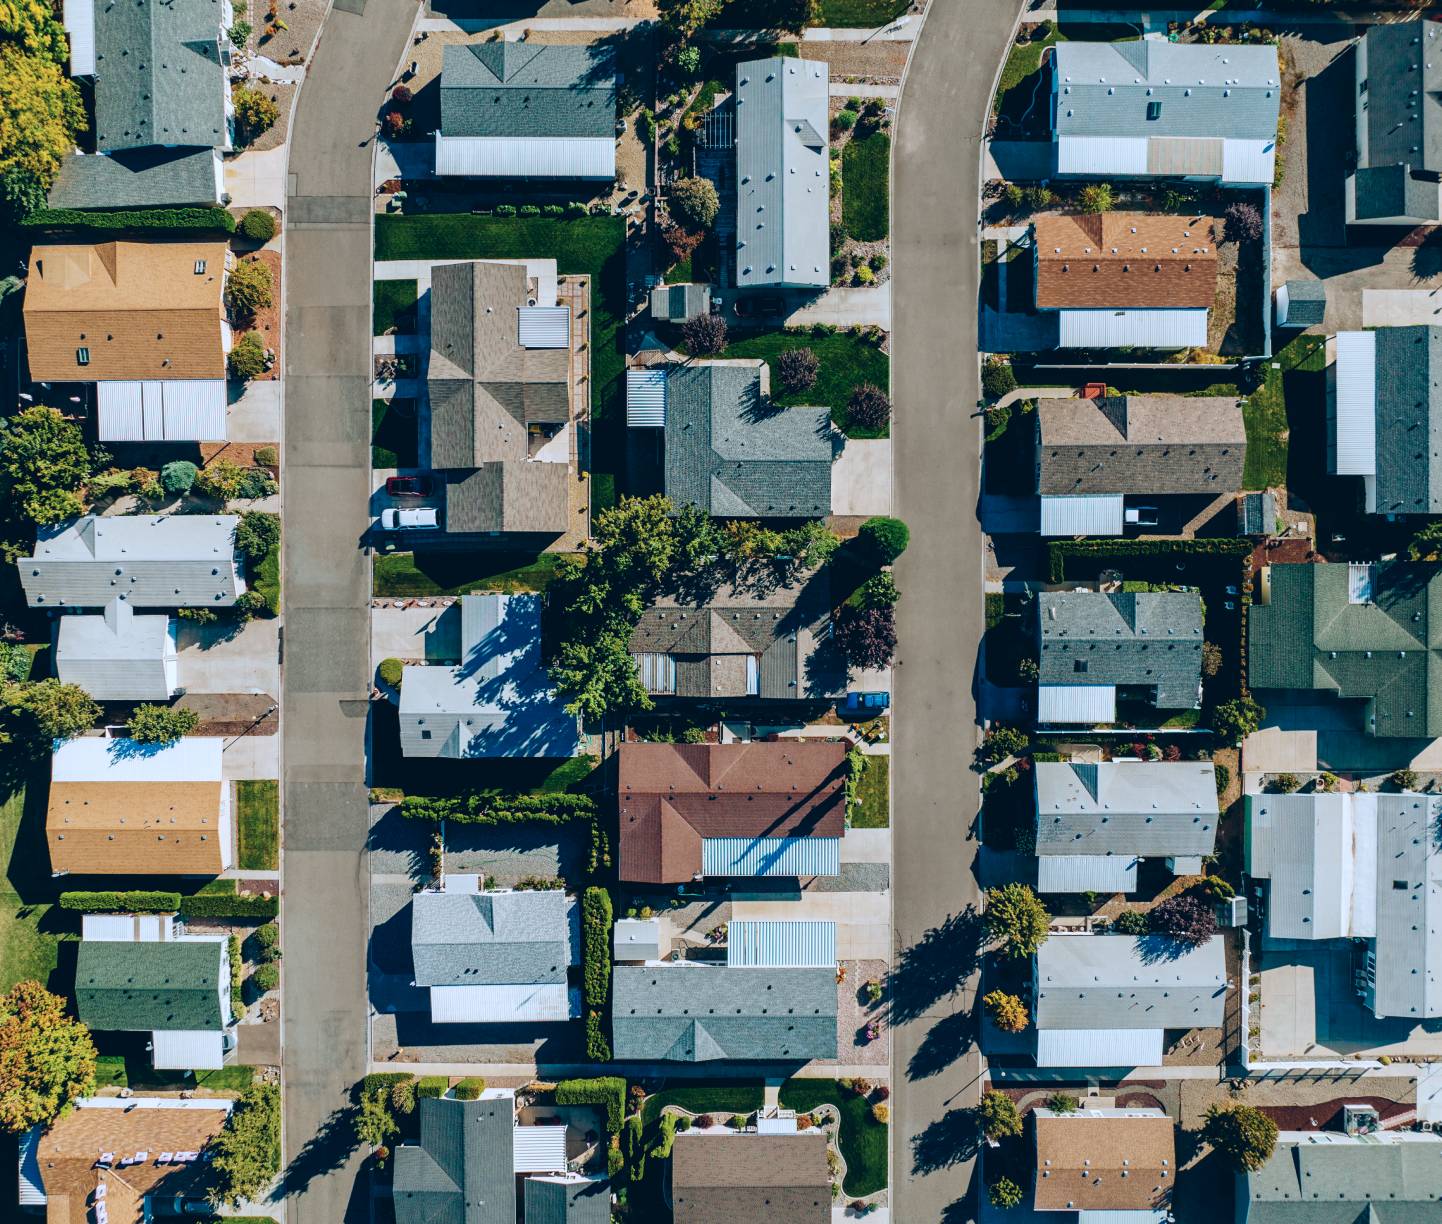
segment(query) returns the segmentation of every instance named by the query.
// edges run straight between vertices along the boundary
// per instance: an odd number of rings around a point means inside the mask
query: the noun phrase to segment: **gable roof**
[[[464,893],[425,891],[416,894],[412,904],[412,954],[417,986],[443,986],[565,983],[570,955],[566,896],[561,890]]]
[[[831,1195],[825,1134],[818,1131],[770,1134],[693,1129],[676,1135],[671,1154],[671,1174],[675,1224],[731,1224],[738,1220],[794,1221],[798,1224],[828,1224],[831,1218]]]
[[[541,461],[507,460],[485,464],[467,473],[453,473],[446,479],[444,527],[448,533],[525,533],[552,536],[563,534],[570,526],[569,487],[572,476],[567,463]]]
[[[229,250],[225,242],[110,242],[94,244],[44,245],[33,248],[23,308],[30,374],[35,381],[74,381],[210,379],[226,378],[222,294]],[[80,349],[86,350],[87,364],[80,364]]]
[[[1227,981],[1224,937],[1216,936],[1194,948],[1165,937],[1085,934],[1055,936],[1042,943],[1035,956],[1036,1027],[1049,1030],[1147,1030],[1220,1026],[1224,1016]]]
[[[604,1177],[569,1174],[532,1176],[524,1180],[525,1224],[611,1224],[610,1181]]]
[[[177,645],[172,618],[164,614],[136,615],[130,604],[117,598],[107,604],[102,614],[63,616],[59,622],[55,655],[56,674],[63,683],[76,683],[98,700],[168,700],[178,683],[176,660]]]
[[[1117,761],[1098,763],[1036,762],[1034,766],[1037,821],[1035,850],[1038,856],[1118,855],[1127,857],[1206,856],[1214,850],[1219,815],[1214,767],[1208,762],[1161,762]]]
[[[79,210],[200,206],[219,206],[224,191],[223,166],[218,148],[176,149],[157,147],[140,150],[127,150],[105,155],[72,155],[62,160],[59,174],[49,190],[47,201],[50,208]]]
[[[617,75],[615,51],[602,45],[550,45],[531,42],[504,41],[446,46],[443,53],[440,93],[441,131],[446,137],[611,138],[615,136]]]
[[[1405,514],[1442,514],[1442,326],[1383,327],[1372,332],[1374,348],[1375,455],[1385,460],[1375,463],[1375,506],[1378,513]]]
[[[1038,1211],[1052,1210],[1138,1212],[1165,1209],[1170,1202],[1177,1170],[1174,1125],[1162,1109],[1083,1109],[1066,1115],[1041,1106],[1032,1111],[1036,1152],[1035,1206]]]
[[[1239,1217],[1251,1224],[1411,1224],[1442,1219],[1442,1142],[1435,1134],[1390,1130],[1352,1136],[1334,1132],[1282,1132],[1271,1157],[1260,1170],[1240,1176],[1238,1190]]]
[[[1359,174],[1369,168],[1400,168],[1405,177],[1410,170],[1442,171],[1442,68],[1437,30],[1427,22],[1368,27],[1357,49],[1356,69],[1359,89],[1365,84],[1366,100],[1357,129]],[[1435,182],[1430,190],[1431,214],[1435,216],[1438,198]],[[1398,214],[1378,211],[1383,216]]]
[[[91,1028],[102,1031],[219,1031],[229,1018],[222,1013],[220,1002],[221,969],[225,951],[224,940],[184,939],[171,942],[145,942],[81,941],[78,952],[75,987],[78,1017]]]
[[[1046,214],[1033,219],[1033,233],[1037,256],[1035,305],[1040,309],[1172,308],[1210,308],[1215,297],[1217,273],[1215,223],[1211,217],[1104,213],[1100,214]]]
[[[1111,396],[1100,399],[1044,399],[1037,401],[1039,495],[1118,493],[1141,495],[1218,494],[1241,489],[1247,439],[1240,402],[1232,397]]]
[[[836,1057],[837,991],[834,968],[735,967],[683,962],[672,965],[648,966],[616,965],[613,972],[612,1023],[615,1058],[632,1060],[698,1062],[720,1060],[759,1061],[802,1061]]]
[[[665,492],[674,502],[695,504],[711,514],[726,517],[820,517],[829,513],[831,505],[831,465],[835,454],[836,436],[827,407],[780,408],[768,402],[762,390],[762,363],[697,362],[671,366],[666,373]]]
[[[516,1219],[514,1156],[515,1103],[511,1090],[487,1089],[477,1101],[462,1101],[451,1097],[419,1099],[420,1143],[398,1145],[394,1151],[393,1187],[396,1224],[493,1224]]]

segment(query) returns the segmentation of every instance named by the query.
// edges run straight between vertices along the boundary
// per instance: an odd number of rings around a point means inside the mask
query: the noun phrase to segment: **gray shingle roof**
[[[224,11],[220,0],[96,0],[94,16],[96,56],[95,101],[97,147],[103,151],[158,145],[183,146],[229,146],[225,104],[228,86],[221,58]]]
[[[1129,857],[1197,856],[1211,854],[1215,844],[1218,810],[1215,773],[1211,764],[1192,762],[1124,762],[1096,763],[1038,762],[1034,765],[1037,812],[1036,853],[1040,855],[1121,855]]]
[[[393,1182],[396,1224],[508,1224],[516,1218],[516,1194],[513,1168],[515,1107],[513,1095],[506,1093],[468,1102],[449,1098],[420,1099],[420,1145],[403,1144],[395,1148]]]
[[[447,479],[445,491],[445,531],[452,534],[500,532],[555,537],[564,533],[570,525],[569,489],[571,478],[568,463],[503,459],[464,473],[454,472]]]
[[[665,492],[675,503],[692,503],[720,517],[814,518],[829,514],[831,504],[831,466],[838,442],[827,407],[780,408],[768,402],[762,391],[762,365],[698,362],[668,369],[665,444]]]
[[[650,307],[653,318],[661,321],[682,322],[709,312],[711,299],[710,285],[700,283],[684,283],[672,285],[659,284],[651,290]]]
[[[83,210],[164,207],[209,206],[220,204],[223,183],[219,171],[219,154],[214,148],[190,149],[153,148],[96,156],[74,155],[62,161],[60,172],[47,197],[51,208]]]
[[[1194,708],[1199,700],[1203,635],[1200,596],[1191,592],[1106,593],[1083,591],[1041,593],[1039,600],[1040,685],[1109,685],[1155,689],[1153,704],[1161,709]]]
[[[1237,1219],[1252,1224],[1439,1224],[1442,1218],[1442,1140],[1434,1134],[1388,1131],[1351,1137],[1335,1132],[1283,1133],[1270,1159],[1259,1171],[1239,1176]]]
[[[1395,514],[1442,514],[1442,326],[1383,327],[1375,331],[1375,386],[1376,454],[1386,460],[1378,463],[1375,479],[1377,512]]]
[[[64,616],[59,623],[55,660],[57,675],[63,683],[77,684],[98,700],[168,701],[178,675],[176,662],[177,646],[172,619],[164,614],[136,616],[130,604],[115,598],[100,615]]]
[[[1226,976],[1224,941],[1220,935],[1193,949],[1164,937],[1085,934],[1047,938],[1035,955],[1037,1029],[1086,1030],[1151,1029],[1213,1027],[1221,1025],[1225,1008]]]
[[[78,947],[75,986],[78,1016],[85,1024],[99,1031],[219,1031],[229,1018],[221,1013],[220,992],[225,943],[219,940],[184,940],[173,942],[121,942],[85,940]]]
[[[698,1062],[717,1060],[766,1061],[803,1061],[836,1057],[837,987],[833,969],[738,968],[684,963],[676,965],[644,966],[617,965],[614,970],[612,1021],[615,1058],[631,1060]]]
[[[513,137],[613,137],[616,120],[616,57],[610,48],[594,45],[553,45],[504,41],[448,46],[444,49],[440,92],[441,130],[446,136]]]
[[[424,891],[415,895],[412,908],[412,952],[416,984],[422,986],[564,984],[571,957],[566,897],[560,890],[487,893],[453,893]]]
[[[1395,194],[1412,193],[1411,170],[1442,171],[1442,43],[1434,26],[1424,21],[1369,27],[1357,49],[1358,96],[1366,100],[1358,130],[1358,215],[1397,216],[1378,207],[1363,213],[1364,170],[1391,169],[1390,190]],[[1409,215],[1437,217],[1438,193],[1436,184],[1416,183],[1418,199],[1429,211]]]
[[[611,1224],[610,1185],[604,1177],[558,1176],[528,1177],[524,1182],[525,1224]]]

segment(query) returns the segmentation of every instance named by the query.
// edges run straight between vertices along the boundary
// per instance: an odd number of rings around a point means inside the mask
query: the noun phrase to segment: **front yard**
[[[842,1192],[846,1198],[863,1198],[887,1187],[889,1126],[875,1119],[868,1099],[845,1087],[836,1080],[797,1078],[781,1084],[779,1099],[781,1107],[806,1113],[822,1105],[835,1105],[840,1115],[838,1146],[847,1168]]]
[[[891,139],[887,133],[879,131],[870,135],[853,139],[845,144],[842,157],[843,185],[842,207],[845,226],[850,236],[864,242],[883,241],[889,236],[889,170]]]
[[[275,780],[241,780],[236,783],[236,797],[238,813],[238,847],[237,862],[240,870],[278,870],[279,814],[279,783]]]
[[[410,406],[408,410],[394,401],[375,399],[372,406],[372,466],[377,469],[418,467],[418,443],[414,401],[409,400],[402,402]]]
[[[867,765],[856,785],[856,802],[849,814],[850,825],[854,828],[884,828],[889,826],[889,755],[869,755],[865,757]]]
[[[394,332],[401,334],[414,334],[417,326],[417,307],[418,289],[416,280],[376,280],[373,285],[373,335],[379,336]]]
[[[459,551],[376,554],[373,568],[373,592],[376,598],[455,596],[483,590],[508,594],[544,591],[554,576],[556,564],[562,554],[544,553],[533,558],[514,553]]]

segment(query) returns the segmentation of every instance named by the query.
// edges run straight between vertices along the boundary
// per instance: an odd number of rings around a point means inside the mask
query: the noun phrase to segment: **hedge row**
[[[71,891],[60,894],[59,905],[62,910],[90,913],[173,913],[178,911],[181,901],[179,893],[158,891]]]
[[[1252,543],[1242,538],[1205,538],[1174,540],[1089,539],[1051,541],[1048,545],[1049,582],[1065,581],[1065,565],[1068,557],[1109,558],[1176,555],[1242,556],[1252,551]]]
[[[626,1080],[621,1077],[597,1077],[599,1078],[563,1080],[558,1083],[555,1092],[555,1104],[560,1105],[603,1105],[606,1112],[606,1127],[609,1134],[617,1134],[622,1126],[625,1114]]]
[[[597,887],[587,888],[582,898],[583,993],[586,1012],[586,1040],[587,1056],[594,1061],[609,1061],[611,1053],[602,1022],[610,983],[611,937],[613,918],[611,898],[605,889]]]
[[[203,919],[272,919],[278,916],[279,898],[257,894],[202,893],[180,898],[179,911],[180,917],[185,920]]]
[[[423,1076],[418,1079],[416,1089],[417,1099],[434,1098],[440,1098],[445,1096],[449,1083],[447,1076]]]
[[[597,803],[591,796],[568,793],[513,795],[475,792],[456,797],[408,796],[401,802],[401,815],[408,819],[437,821],[443,819],[459,823],[486,824],[522,823],[563,824],[578,820],[593,819],[597,812]]]
[[[145,209],[94,212],[62,209],[41,209],[29,215],[20,225],[25,229],[68,229],[113,231],[136,230],[164,230],[209,231],[227,234],[235,233],[236,219],[223,207],[204,208]]]
[[[365,1097],[379,1091],[389,1092],[396,1083],[409,1081],[414,1078],[411,1074],[402,1072],[390,1072],[388,1073],[370,1073],[363,1077],[360,1088],[360,1094]]]

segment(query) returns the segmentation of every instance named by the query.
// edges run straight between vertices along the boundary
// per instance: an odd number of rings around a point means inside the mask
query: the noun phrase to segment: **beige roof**
[[[228,1110],[222,1107],[162,1108],[142,1103],[128,1109],[82,1104],[56,1122],[39,1141],[37,1160],[47,1199],[46,1224],[87,1224],[95,1218],[91,1204],[98,1185],[104,1184],[108,1219],[113,1224],[137,1224],[144,1219],[143,1198],[150,1193],[204,1196],[207,1172],[202,1162],[160,1165],[156,1158],[163,1152],[200,1152],[224,1125]],[[140,1152],[149,1153],[146,1161],[121,1167],[96,1168],[100,1153],[111,1153],[117,1161]]]
[[[1035,1203],[1037,1210],[1140,1210],[1162,1206],[1170,1199],[1176,1164],[1173,1121],[1159,1110],[1084,1110],[1071,1114],[1056,1114],[1047,1108],[1033,1111],[1036,1130],[1037,1165]]]
[[[38,246],[32,250],[24,309],[31,378],[46,381],[100,381],[145,379],[213,379],[225,377],[226,361],[222,338],[222,295],[227,247],[223,242],[160,243],[108,242],[103,244]],[[88,349],[89,364],[79,365],[77,349]]]
[[[1040,308],[1195,308],[1212,306],[1215,294],[1216,274],[1215,221],[1207,216],[1163,216],[1123,213],[1089,215],[1054,214],[1037,217],[1032,225],[1038,261],[1035,305]]]
[[[53,872],[96,874],[217,874],[226,867],[219,824],[223,781],[201,782],[56,782],[51,785],[47,818],[47,835]]]

